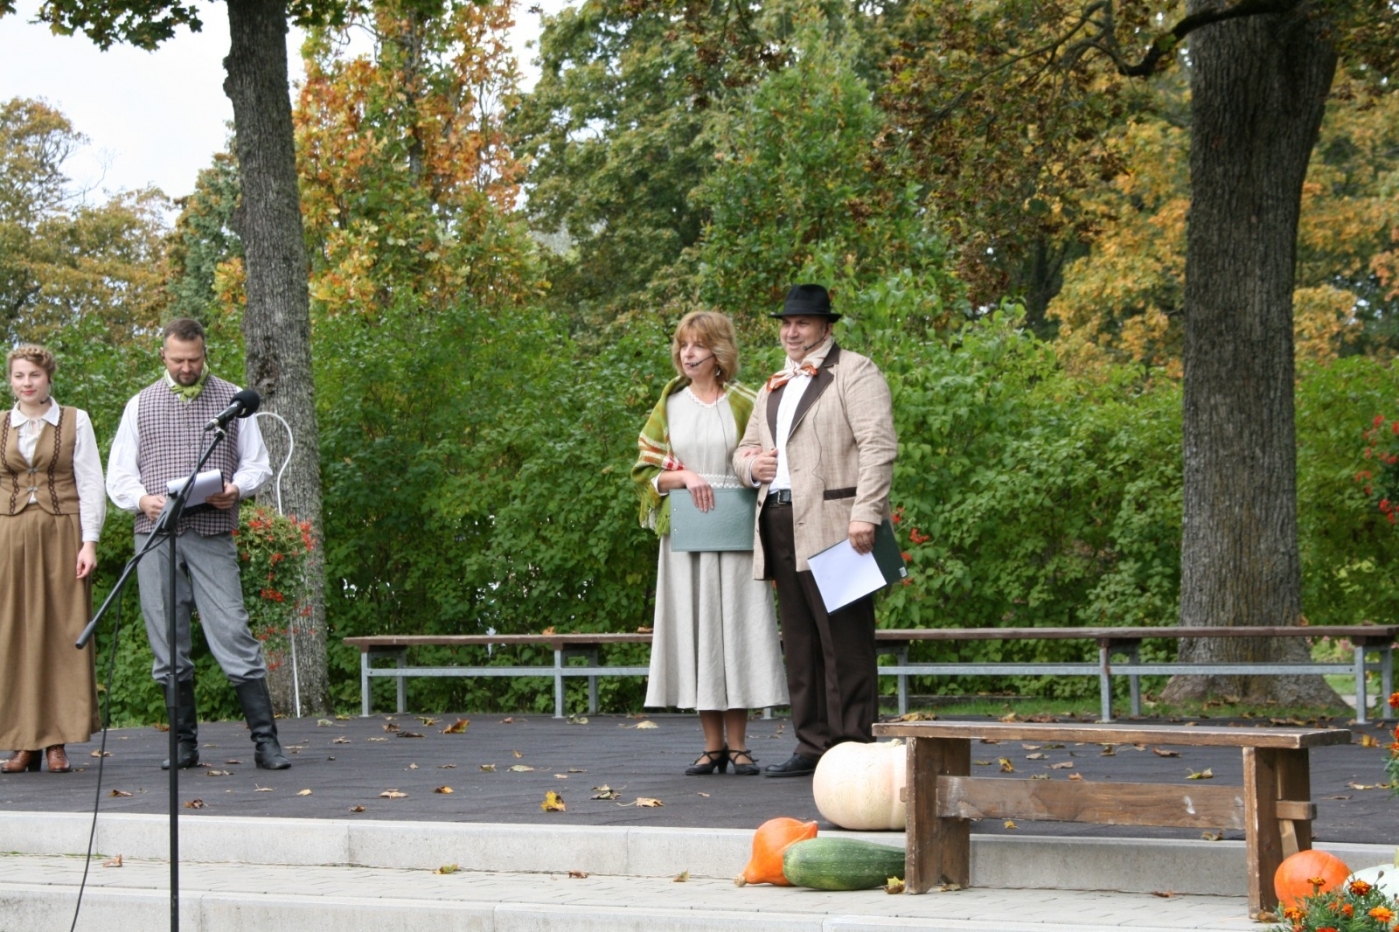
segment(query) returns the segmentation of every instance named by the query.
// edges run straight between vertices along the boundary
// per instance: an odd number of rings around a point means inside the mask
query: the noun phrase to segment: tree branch
[[[1129,77],[1146,77],[1152,75],[1190,33],[1205,26],[1240,18],[1288,12],[1300,5],[1305,0],[1240,0],[1232,5],[1188,15],[1178,22],[1172,30],[1154,39],[1145,56],[1135,64],[1127,64],[1115,49],[1103,49],[1109,54],[1121,75]]]

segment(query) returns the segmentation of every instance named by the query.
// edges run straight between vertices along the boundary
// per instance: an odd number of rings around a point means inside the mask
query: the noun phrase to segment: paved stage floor
[[[202,767],[181,773],[178,795],[187,816],[207,815],[466,822],[750,829],[775,815],[818,820],[808,778],[688,777],[682,773],[703,746],[697,718],[691,715],[593,716],[573,723],[541,715],[404,715],[279,721],[280,735],[295,766],[284,772],[257,771],[243,723],[205,723],[200,730]],[[0,810],[89,812],[97,800],[102,812],[167,813],[167,775],[158,766],[166,754],[167,734],[152,728],[112,730],[98,797],[97,735],[90,744],[68,747],[77,772],[59,776],[42,772],[0,776]],[[1394,800],[1384,784],[1383,764],[1394,727],[1382,724],[1354,728],[1355,744],[1312,751],[1312,795],[1319,809],[1314,832],[1318,841],[1394,844]],[[976,775],[1000,775],[999,757],[1011,760],[1017,778],[1042,772],[1057,781],[1076,771],[1089,781],[1168,782],[1209,770],[1218,784],[1241,783],[1241,752],[1225,748],[1174,748],[1179,756],[1161,757],[1150,747],[1119,746],[1110,757],[1097,745],[1030,748],[1018,742],[973,747]],[[1198,839],[1198,831],[1021,822],[1013,831],[990,819],[973,825],[973,832]],[[794,748],[787,719],[751,720],[749,745],[762,765],[784,760]],[[549,790],[562,796],[567,811],[546,813],[540,806]],[[471,722],[461,734],[444,733],[460,716]],[[1361,746],[1360,735],[1375,737],[1378,747]],[[660,800],[661,806],[637,806],[637,799]],[[1256,721],[1240,721],[1238,727],[1260,727]],[[1308,724],[1346,726],[1344,721]]]

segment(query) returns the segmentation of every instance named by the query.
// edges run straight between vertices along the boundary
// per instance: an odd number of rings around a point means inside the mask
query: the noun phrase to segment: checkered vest
[[[204,426],[228,405],[238,390],[237,386],[209,374],[199,396],[191,402],[185,403],[170,389],[164,377],[138,394],[138,466],[141,483],[149,494],[166,494],[169,481],[189,477],[210,435],[205,433]],[[237,528],[238,508],[218,509],[206,504],[184,510],[176,534],[192,530],[204,537],[229,532]],[[239,465],[238,440],[240,422],[236,418],[227,427],[225,439],[219,444],[203,468],[219,470],[225,483],[230,482]],[[154,523],[143,513],[137,513],[135,533],[150,534]]]
[[[0,507],[6,515],[16,515],[30,503],[31,494],[37,506],[53,515],[79,515],[79,501],[73,465],[76,440],[76,408],[61,407],[57,426],[44,422],[34,453],[33,464],[26,462],[19,448],[19,430],[12,426],[10,412],[6,412],[0,422],[0,454],[3,458],[3,467],[0,471]]]

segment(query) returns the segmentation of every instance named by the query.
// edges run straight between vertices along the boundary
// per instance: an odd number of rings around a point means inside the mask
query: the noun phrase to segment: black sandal
[[[721,774],[726,773],[729,762],[729,752],[726,748],[713,751],[706,750],[695,763],[685,771],[685,775],[708,775],[717,772]]]
[[[733,763],[735,775],[758,775],[760,771],[756,764],[756,760],[747,749],[733,749],[728,752],[729,758]],[[741,756],[747,758],[748,763],[742,763],[737,759]]]

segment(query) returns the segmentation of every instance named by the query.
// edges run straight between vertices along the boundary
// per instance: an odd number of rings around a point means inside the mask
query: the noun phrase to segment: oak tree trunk
[[[262,395],[262,409],[284,417],[294,435],[294,452],[281,481],[281,502],[284,512],[311,523],[316,546],[307,570],[306,602],[311,611],[289,633],[285,646],[269,641],[275,667],[269,674],[269,683],[278,712],[307,713],[329,711],[318,438],[311,360],[307,267],[300,210],[286,50],[287,18],[285,0],[227,0],[232,45],[224,63],[227,75],[223,90],[233,104],[237,153],[242,177],[242,199],[235,222],[245,250],[247,304],[243,319],[247,382]],[[280,425],[262,421],[275,472],[287,456],[288,440]],[[276,504],[275,480],[262,493]],[[298,711],[294,699],[293,678],[301,704]]]
[[[1208,26],[1193,34],[1189,51],[1192,101],[1191,195],[1186,261],[1184,359],[1184,498],[1180,625],[1185,626],[1293,625],[1301,622],[1301,583],[1296,510],[1293,325],[1294,259],[1302,185],[1336,66],[1336,54],[1319,23],[1306,17],[1306,3],[1291,12],[1237,19]],[[1169,700],[1217,695],[1288,704],[1339,705],[1339,699],[1320,676],[1174,677],[1164,695]],[[1185,639],[1180,644],[1180,659],[1201,662],[1307,660],[1307,646],[1299,639]],[[1190,12],[1213,7],[1219,0],[1190,0]]]

